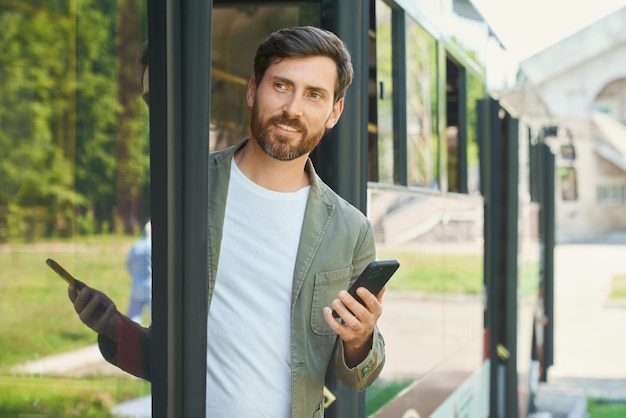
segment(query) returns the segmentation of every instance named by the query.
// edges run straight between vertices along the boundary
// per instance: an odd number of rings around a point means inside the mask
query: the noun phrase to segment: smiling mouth
[[[277,123],[276,126],[282,130],[290,132],[299,132],[300,130],[294,127],[288,125]]]

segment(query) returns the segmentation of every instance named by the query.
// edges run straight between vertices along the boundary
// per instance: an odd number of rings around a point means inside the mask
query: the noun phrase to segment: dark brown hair
[[[335,102],[344,97],[346,91],[352,81],[353,71],[350,54],[344,42],[331,32],[326,30],[310,26],[297,27],[281,29],[268,36],[258,48],[254,60],[254,73],[256,85],[259,85],[267,69],[282,58],[324,56],[331,58],[337,65],[337,84],[334,96]]]

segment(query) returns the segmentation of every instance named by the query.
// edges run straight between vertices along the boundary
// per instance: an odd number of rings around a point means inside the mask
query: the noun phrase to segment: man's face
[[[326,131],[335,125],[343,111],[343,98],[334,103],[334,94],[337,78],[336,64],[329,57],[318,56],[302,58],[285,58],[270,66],[265,73],[258,88],[253,77],[249,82],[247,96],[248,105],[252,108],[251,127],[251,135],[268,155],[282,161],[289,161],[311,152],[317,145]]]

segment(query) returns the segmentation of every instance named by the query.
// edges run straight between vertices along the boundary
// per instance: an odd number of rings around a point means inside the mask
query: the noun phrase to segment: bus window
[[[467,170],[466,178],[467,182],[467,193],[472,194],[476,194],[480,193],[480,170],[478,138],[477,133],[478,119],[477,102],[485,97],[485,84],[479,77],[468,71],[466,79],[467,97],[466,104],[467,118],[467,133],[466,156],[467,160],[466,164]]]
[[[376,108],[377,116],[375,121],[376,125],[375,141],[371,144],[370,155],[376,160],[376,172],[370,172],[369,180],[392,184],[394,183],[394,140],[393,117],[394,109],[393,92],[393,79],[392,56],[393,52],[392,31],[392,9],[381,0],[377,0],[375,5],[376,9],[376,25],[375,32],[376,52],[376,84],[374,93],[376,98]]]
[[[439,152],[437,129],[437,51],[435,39],[429,34],[415,21],[407,16],[406,31],[406,73],[407,81],[406,85],[407,115],[407,149],[408,185],[417,186],[438,188]]]
[[[448,191],[464,193],[467,191],[466,177],[466,130],[465,121],[466,117],[465,94],[465,69],[448,57],[446,61],[446,96],[447,124],[445,133],[446,137],[447,153],[447,177]]]
[[[0,285],[3,295],[0,319],[2,346],[0,357],[0,378],[4,384],[0,401],[0,416],[45,417],[78,416],[112,416],[111,411],[123,402],[150,394],[151,384],[119,370],[104,360],[97,346],[97,335],[82,323],[68,297],[67,284],[45,265],[47,257],[55,259],[80,280],[108,294],[121,312],[127,313],[131,296],[131,277],[126,268],[126,259],[133,242],[144,234],[144,226],[150,217],[150,168],[148,110],[142,99],[142,84],[135,64],[138,49],[147,36],[146,2],[22,0],[0,2],[0,51],[0,155]],[[151,316],[146,309],[138,320],[148,325]]]

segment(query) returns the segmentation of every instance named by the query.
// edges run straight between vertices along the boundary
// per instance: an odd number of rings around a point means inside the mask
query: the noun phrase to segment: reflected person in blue
[[[127,316],[137,323],[142,323],[143,311],[147,308],[151,319],[152,269],[151,258],[152,254],[151,249],[151,223],[149,220],[144,227],[144,235],[132,245],[126,260],[126,267],[132,279],[131,296]]]

